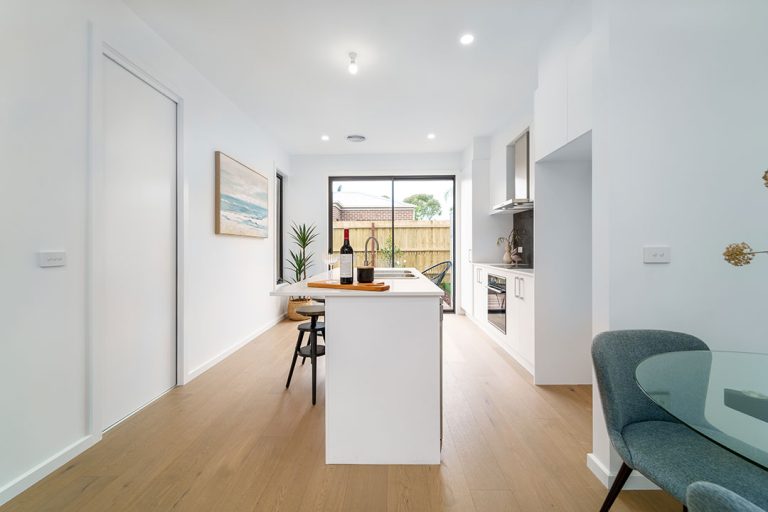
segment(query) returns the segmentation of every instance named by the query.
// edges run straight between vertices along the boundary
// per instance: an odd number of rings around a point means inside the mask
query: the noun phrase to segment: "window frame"
[[[284,176],[278,169],[275,174],[275,198],[276,206],[275,213],[276,217],[275,228],[275,284],[281,284],[285,282],[284,277],[284,189],[285,181]]]
[[[394,175],[390,174],[382,175],[358,175],[328,176],[327,194],[327,213],[328,217],[327,230],[328,255],[334,252],[333,243],[333,188],[335,182],[352,181],[391,181],[391,221],[390,228],[393,241],[395,236],[395,226],[396,222],[394,201],[395,184],[398,181],[437,181],[442,180],[451,181],[453,206],[451,216],[451,258],[453,282],[451,289],[451,309],[443,310],[448,314],[456,311],[456,279],[457,274],[456,261],[456,237],[457,233],[456,214],[457,207],[456,186],[456,173],[448,174],[434,174]],[[394,250],[389,263],[394,267]]]

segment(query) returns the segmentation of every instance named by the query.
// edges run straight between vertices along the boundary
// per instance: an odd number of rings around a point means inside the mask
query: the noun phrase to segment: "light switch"
[[[668,246],[647,246],[643,248],[643,262],[647,264],[666,263],[671,263],[671,248]]]
[[[45,268],[50,267],[60,267],[66,265],[66,251],[41,251],[37,253],[38,259],[38,263],[39,267]]]

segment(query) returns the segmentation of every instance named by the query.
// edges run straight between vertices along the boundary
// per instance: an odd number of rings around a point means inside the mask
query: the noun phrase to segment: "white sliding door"
[[[99,379],[100,428],[105,429],[146,405],[176,384],[176,208],[177,134],[177,104],[166,96],[106,56],[103,56],[103,85],[104,175],[97,189],[98,265],[102,270],[95,283],[99,289],[97,359]]]

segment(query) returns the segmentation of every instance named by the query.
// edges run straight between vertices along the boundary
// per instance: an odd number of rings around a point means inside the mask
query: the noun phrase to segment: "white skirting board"
[[[492,332],[480,321],[472,315],[466,315],[469,319],[487,335],[491,340],[508,354],[527,371],[534,377],[534,367],[530,362],[508,346],[502,342],[500,342]]]
[[[0,488],[0,506],[13,498],[39,481],[101,440],[101,434],[94,434],[80,439],[18,477]]]
[[[4,504],[80,454],[100,441],[102,437],[101,433],[84,437],[37,465],[15,479],[0,487],[0,505]],[[284,315],[280,315],[244,339],[236,343],[218,355],[198,367],[186,375],[183,383],[178,385],[184,385],[225,359],[230,355],[284,319]]]
[[[246,345],[265,332],[276,325],[284,319],[286,315],[281,315],[274,319],[236,343],[226,349],[217,355],[198,366],[186,374],[183,381],[178,384],[183,385],[187,384],[217,364],[222,361],[241,348]]]
[[[610,488],[614,481],[616,476],[615,474],[611,474],[607,467],[590,452],[587,456],[587,466],[598,479],[606,488]],[[659,490],[659,487],[649,480],[643,475],[637,471],[633,471],[624,486],[623,490]]]

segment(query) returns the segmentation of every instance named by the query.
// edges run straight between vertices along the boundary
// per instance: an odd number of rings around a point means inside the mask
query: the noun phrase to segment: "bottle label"
[[[353,254],[340,254],[340,278],[353,278]]]

